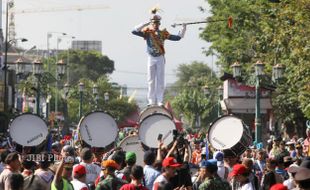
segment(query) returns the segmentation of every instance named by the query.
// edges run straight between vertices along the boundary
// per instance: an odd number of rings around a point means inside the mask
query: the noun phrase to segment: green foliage
[[[182,115],[188,125],[195,128],[195,122],[199,114],[201,121],[201,127],[207,127],[209,121],[215,119],[209,117],[211,110],[216,106],[218,97],[216,93],[216,90],[220,83],[215,74],[206,64],[201,63],[197,62],[194,62],[190,64],[182,64],[178,67],[177,71],[177,75],[178,79],[170,90],[166,93],[166,99],[170,99],[176,115]],[[203,88],[207,85],[210,90],[210,95],[204,94]]]
[[[211,11],[212,15],[210,19],[214,20],[227,18],[231,15],[234,19],[232,29],[228,28],[226,24],[217,22],[209,23],[200,35],[205,41],[212,43],[210,50],[205,53],[217,52],[219,58],[217,63],[227,72],[231,72],[230,66],[233,62],[238,61],[242,64],[243,74],[247,80],[253,69],[253,65],[258,59],[266,64],[266,74],[271,75],[272,66],[278,63],[285,65],[286,69],[285,74],[286,80],[280,83],[273,97],[273,105],[278,117],[284,120],[293,122],[295,124],[300,123],[304,123],[304,116],[310,118],[310,98],[309,94],[310,72],[310,49],[308,43],[310,39],[310,1],[306,0],[295,1],[283,0],[277,3],[265,0],[233,0],[227,1],[207,0],[211,7]]]

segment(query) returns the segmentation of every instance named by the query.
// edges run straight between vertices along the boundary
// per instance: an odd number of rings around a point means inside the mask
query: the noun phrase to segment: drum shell
[[[168,117],[172,119],[173,117],[172,113],[167,109],[162,106],[161,106],[154,105],[150,106],[141,111],[139,115],[139,122],[141,122],[148,116],[154,114],[158,114],[156,113],[166,115]]]
[[[220,150],[224,152],[225,156],[239,156],[244,153],[247,148],[252,144],[252,139],[249,128],[245,124],[240,118],[230,115],[226,115],[216,119],[210,126],[208,132],[208,140],[211,146],[213,146],[215,149]],[[223,122],[224,120],[228,121],[228,119],[233,119],[231,118],[240,120],[240,123],[238,124],[242,125],[242,129],[243,129],[241,136],[238,141],[239,142],[235,142],[235,144],[229,148],[219,148],[215,147],[212,145],[212,141],[216,139],[213,138],[215,137],[210,134],[214,127],[219,127],[220,122],[224,123]],[[228,132],[230,131],[225,130],[224,132],[228,135],[232,135],[233,134]],[[233,130],[234,130],[234,128],[230,129]],[[226,137],[229,138],[229,137],[230,136]]]
[[[121,147],[124,151],[129,152],[135,152],[136,154],[136,164],[139,165],[143,166],[144,164],[144,150],[140,142],[139,137],[138,135],[131,135],[126,137],[120,142],[119,147]]]
[[[48,129],[46,122],[40,117],[37,115],[30,113],[24,113],[17,116],[9,122],[9,132],[11,137],[13,141],[14,142],[22,147],[35,147],[32,149],[44,149],[45,146],[47,141]]]
[[[82,146],[85,147],[92,147],[105,148],[105,150],[109,150],[115,147],[115,141],[118,135],[118,127],[114,119],[111,115],[106,112],[100,111],[94,111],[87,114],[83,117],[81,119],[78,125],[78,130],[79,138],[82,142]],[[103,140],[107,141],[105,142],[101,141]],[[86,138],[88,135],[88,139]]]
[[[159,113],[155,113],[153,114],[148,116],[143,119],[140,123],[140,125],[138,133],[141,143],[145,150],[147,150],[150,148],[158,148],[158,142],[157,138],[159,134],[163,134],[163,142],[165,146],[167,146],[173,142],[173,130],[176,130],[176,127],[174,121],[169,117],[163,114]]]

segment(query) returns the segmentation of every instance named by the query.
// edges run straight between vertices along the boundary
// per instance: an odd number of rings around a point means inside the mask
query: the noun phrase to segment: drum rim
[[[211,146],[213,147],[213,146],[210,140],[210,136],[209,133],[210,135],[210,131],[212,127],[212,125],[213,127],[215,123],[219,120],[226,117],[233,117],[239,119],[242,123],[243,124],[245,123],[238,117],[234,115],[230,114],[228,115],[222,115],[222,116],[215,119],[210,125],[208,129],[207,134],[208,134],[207,139]],[[224,150],[226,149],[222,149],[220,150]],[[221,149],[216,149],[219,150]]]
[[[153,114],[157,114],[158,112],[152,113],[148,115],[142,119],[141,120],[141,116],[143,113],[144,112],[149,109],[151,108],[155,108],[156,107],[166,111],[166,113],[170,114],[169,115],[169,118],[172,119],[173,119],[173,115],[171,111],[166,108],[162,106],[154,105],[147,107],[142,110],[139,114],[139,116],[138,120],[140,124],[142,121],[143,120],[148,116]],[[162,114],[162,113],[158,113],[160,114]],[[165,115],[164,113],[163,115]]]
[[[120,147],[121,144],[127,139],[131,137],[137,137],[140,142],[139,135],[129,135],[127,136],[121,141],[120,141],[118,146]]]
[[[29,147],[37,146],[41,145],[45,140],[46,142],[49,133],[49,129],[47,124],[46,122],[40,115],[31,113],[32,112],[24,112],[26,113],[21,113],[16,116],[13,117],[10,121],[8,127],[8,132],[11,139],[16,143],[22,146],[25,146],[21,144],[20,144],[13,139],[11,134],[10,129],[12,125],[12,124],[16,118],[17,120],[17,118],[22,116],[29,115],[34,116],[42,120],[47,130],[47,134],[42,142],[41,142],[36,145],[31,146]]]
[[[164,116],[165,117],[172,121],[173,124],[175,128],[176,131],[177,129],[176,125],[173,119],[164,114],[160,113],[154,113],[150,115],[149,115],[146,117],[140,122],[139,121],[138,135],[140,142],[144,145],[149,148],[153,148],[155,147],[151,147],[147,145],[144,143],[143,142],[140,137],[139,133],[141,125],[143,122],[144,121],[148,118],[153,116],[156,115]],[[173,142],[169,143],[170,144]]]
[[[85,143],[91,147],[96,147],[98,146],[94,146],[89,144],[83,139],[82,140],[82,136],[80,132],[81,123],[83,122],[86,117],[92,114],[97,113],[103,113],[111,117],[114,121],[117,127],[117,131],[114,140],[115,138],[115,140],[109,143],[103,147],[99,147],[101,148],[105,148],[112,144],[114,141],[115,143],[115,141],[117,137],[119,132],[119,128],[115,119],[109,112],[100,110],[95,110],[90,112],[89,112],[81,117],[81,118],[77,126],[78,135],[81,140]]]

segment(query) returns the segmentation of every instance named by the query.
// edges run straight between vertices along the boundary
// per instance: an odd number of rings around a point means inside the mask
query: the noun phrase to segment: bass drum
[[[208,140],[211,146],[216,149],[223,151],[226,156],[239,156],[244,153],[247,148],[252,144],[252,140],[249,128],[246,126],[242,120],[236,117],[231,115],[227,115],[219,118],[212,123],[208,131]]]
[[[146,108],[140,113],[139,118],[139,122],[142,122],[147,116],[159,113],[160,114],[165,115],[171,119],[173,118],[173,116],[171,112],[165,108],[161,106],[153,105],[151,106],[150,106]]]
[[[39,152],[40,150],[38,149],[44,148],[44,142],[46,142],[46,140],[48,133],[48,129],[47,125],[43,119],[36,115],[29,113],[24,113],[14,118],[9,124],[9,132],[10,136],[14,142],[23,147],[35,147]]]
[[[168,116],[163,114],[157,113],[145,117],[142,121],[141,121],[139,130],[138,132],[139,138],[142,143],[149,148],[158,148],[158,141],[157,139],[159,134],[162,134],[162,139],[165,146],[167,146],[171,143],[173,142],[173,131],[177,129],[176,128],[175,124],[172,119]]]
[[[144,151],[139,139],[138,135],[130,135],[132,136],[128,136],[121,141],[119,145],[124,151],[129,152],[135,152],[136,156],[136,164],[142,166],[144,165]]]
[[[80,136],[81,140],[86,143],[86,146],[94,147],[98,147],[104,148],[108,150],[114,147],[116,138],[117,138],[118,134],[118,127],[116,122],[113,118],[113,117],[106,113],[101,111],[94,111],[81,118],[80,123],[79,121],[78,129]]]

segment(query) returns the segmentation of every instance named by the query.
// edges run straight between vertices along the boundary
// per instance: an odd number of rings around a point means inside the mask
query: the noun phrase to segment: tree
[[[172,105],[177,115],[181,115],[182,114],[187,122],[191,127],[195,127],[198,117],[202,118],[201,119],[201,126],[206,127],[214,118],[207,119],[210,114],[212,109],[217,105],[217,97],[216,90],[219,85],[219,81],[216,76],[214,72],[205,64],[197,62],[194,62],[190,64],[182,64],[178,67],[177,71],[177,75],[178,79],[167,93],[166,95],[166,99],[172,99]],[[210,90],[210,95],[206,95],[203,89],[207,84]]]
[[[310,100],[309,92],[310,54],[308,45],[310,28],[310,2],[306,0],[294,1],[283,0],[276,3],[270,1],[258,0],[235,0],[227,1],[207,0],[211,7],[212,16],[209,18],[213,20],[226,18],[231,15],[234,19],[232,30],[222,23],[209,23],[201,34],[201,37],[208,42],[212,43],[209,53],[213,51],[218,53],[219,59],[218,63],[227,72],[231,72],[230,65],[234,62],[239,60],[242,65],[244,73],[242,74],[249,75],[253,69],[252,65],[259,59],[267,65],[266,73],[270,75],[272,66],[278,63],[285,65],[286,69],[286,81],[279,84],[277,89],[273,97],[273,103],[274,109],[280,119],[291,122],[295,125],[300,127],[304,126],[305,116],[310,118],[309,112],[310,108],[309,104]],[[245,76],[245,82],[250,76]]]

